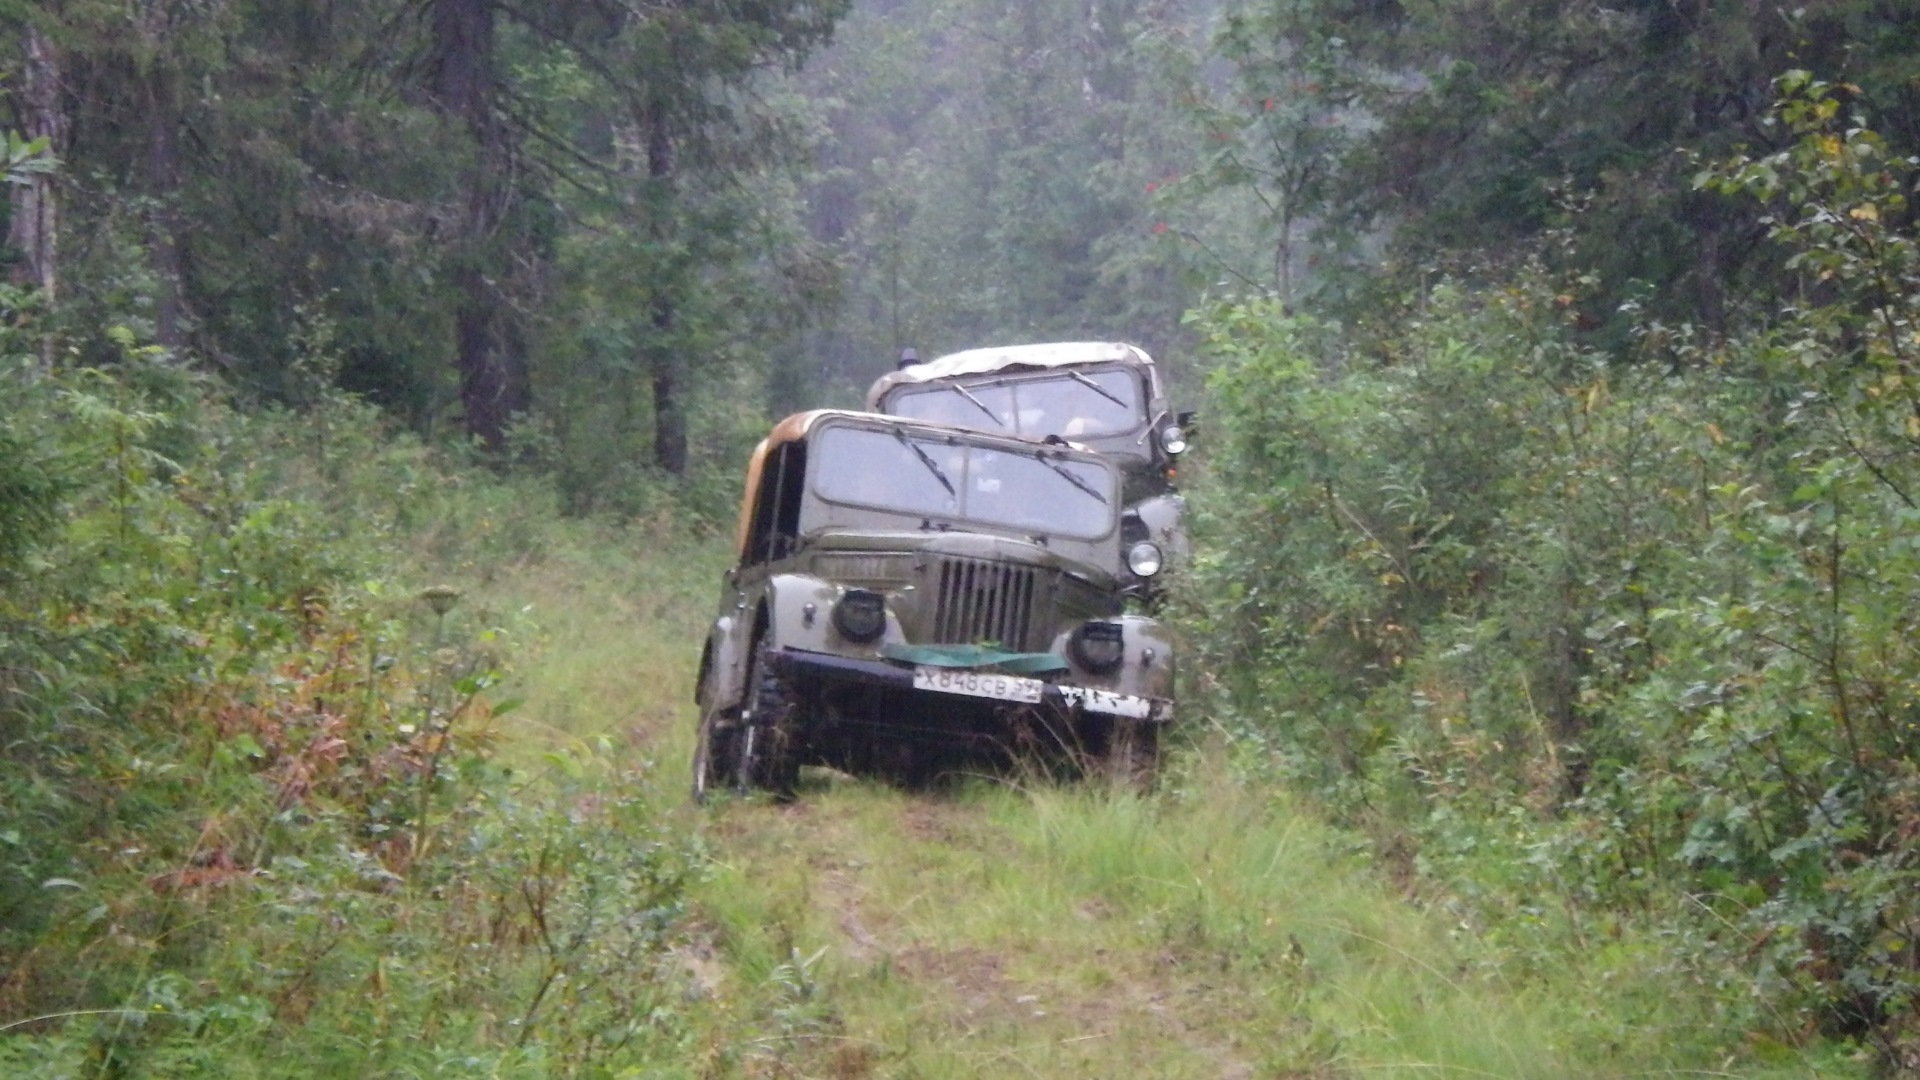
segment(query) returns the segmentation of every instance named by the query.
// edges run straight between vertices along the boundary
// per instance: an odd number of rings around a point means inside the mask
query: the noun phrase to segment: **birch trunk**
[[[34,173],[24,178],[26,182],[10,185],[11,218],[7,243],[21,258],[11,274],[14,285],[38,289],[47,307],[52,308],[58,300],[59,268],[58,264],[59,208],[55,173]],[[45,137],[56,158],[64,152],[67,140],[67,118],[62,104],[60,59],[53,46],[37,28],[29,27],[24,36],[24,60],[21,98],[25,109],[25,136],[30,140]]]

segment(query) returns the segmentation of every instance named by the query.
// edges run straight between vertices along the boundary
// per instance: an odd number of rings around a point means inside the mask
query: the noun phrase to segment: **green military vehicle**
[[[1171,638],[1154,618],[1125,611],[1121,472],[1107,457],[1074,447],[881,415],[821,409],[787,418],[757,447],[749,462],[738,534],[738,563],[728,573],[700,664],[693,788],[697,800],[722,787],[791,792],[803,764],[915,780],[964,764],[1032,759],[1144,780],[1155,766],[1161,729],[1172,719],[1175,655]]]
[[[1169,560],[1177,561],[1187,554],[1183,501],[1176,491],[1177,458],[1186,450],[1191,414],[1174,414],[1152,357],[1138,346],[1115,342],[1054,342],[966,350],[922,362],[904,358],[898,369],[878,378],[868,390],[867,407],[871,411],[1035,438],[1063,440],[1096,451],[1121,466],[1124,479],[1123,541],[1132,562],[1157,570]],[[1128,591],[1147,599],[1158,593],[1151,573],[1129,576]]]

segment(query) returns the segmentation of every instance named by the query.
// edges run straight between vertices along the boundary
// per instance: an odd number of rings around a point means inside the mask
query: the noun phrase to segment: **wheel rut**
[[[866,1048],[851,1072],[843,1049],[814,1064],[832,1075],[916,1075],[936,1060],[959,1075],[1085,1076],[1112,1075],[1246,1077],[1258,1074],[1241,1049],[1221,1035],[1220,1019],[1235,1010],[1227,989],[1208,982],[1137,913],[1066,879],[1019,820],[1020,802],[999,792],[984,800],[963,791],[904,792],[878,785],[837,780],[806,787],[795,804],[737,800],[720,809],[718,849],[750,888],[769,890],[768,908],[794,920],[795,949],[817,960],[841,1037]]]

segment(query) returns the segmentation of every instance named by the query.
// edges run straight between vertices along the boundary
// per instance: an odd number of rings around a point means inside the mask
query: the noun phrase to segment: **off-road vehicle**
[[[814,764],[917,781],[956,764],[1029,759],[1141,778],[1152,774],[1161,728],[1173,717],[1174,645],[1157,620],[1124,610],[1120,470],[1099,454],[1067,446],[868,413],[825,410],[796,414],[778,425],[750,456],[738,534],[738,564],[726,573],[719,610],[702,653],[697,698],[701,710],[692,786],[698,799],[723,786],[791,792],[802,765]]]
[[[1061,439],[1097,451],[1120,466],[1124,477],[1124,541],[1129,548],[1146,540],[1166,557],[1184,558],[1187,548],[1182,501],[1175,489],[1176,459],[1186,450],[1191,414],[1173,413],[1153,359],[1136,345],[1112,342],[1059,342],[966,350],[919,363],[903,360],[900,367],[876,380],[868,390],[867,406],[871,411],[1035,438]],[[1154,595],[1152,579],[1132,579],[1129,590],[1144,596]]]

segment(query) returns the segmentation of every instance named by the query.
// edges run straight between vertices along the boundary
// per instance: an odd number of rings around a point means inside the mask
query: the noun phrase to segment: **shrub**
[[[1577,283],[1550,283],[1537,270],[1497,292],[1443,285],[1411,306],[1421,314],[1369,340],[1253,302],[1218,305],[1197,321],[1219,365],[1209,385],[1212,449],[1193,507],[1198,551],[1189,600],[1221,708],[1243,731],[1278,748],[1291,769],[1396,845],[1417,840],[1418,864],[1491,903],[1532,907],[1545,889],[1586,906],[1575,922],[1634,910],[1676,926],[1685,965],[1743,972],[1755,995],[1729,994],[1728,1016],[1788,1036],[1808,1026],[1877,1039],[1888,1062],[1912,1055],[1916,1032],[1902,1029],[1920,987],[1920,778],[1914,765],[1920,708],[1920,567],[1912,539],[1920,522],[1920,381],[1912,328],[1920,322],[1920,257],[1905,196],[1918,170],[1842,111],[1836,91],[1797,73],[1782,80],[1785,150],[1704,170],[1701,185],[1769,201],[1771,236],[1807,284],[1793,304],[1727,341],[1648,322],[1631,360],[1610,359],[1579,343]]]
[[[351,398],[322,394],[305,414],[234,412],[216,384],[183,373],[122,334],[123,359],[112,367],[51,371],[23,362],[0,371],[0,540],[12,546],[0,609],[0,1027],[0,1074],[223,1073],[588,1071],[678,1060],[687,1029],[685,978],[669,957],[682,935],[681,894],[699,859],[666,832],[629,775],[528,784],[493,758],[506,644],[448,589],[419,592],[400,583],[446,572],[468,581],[539,551],[555,514],[538,486],[468,468],[387,429],[377,412]]]

